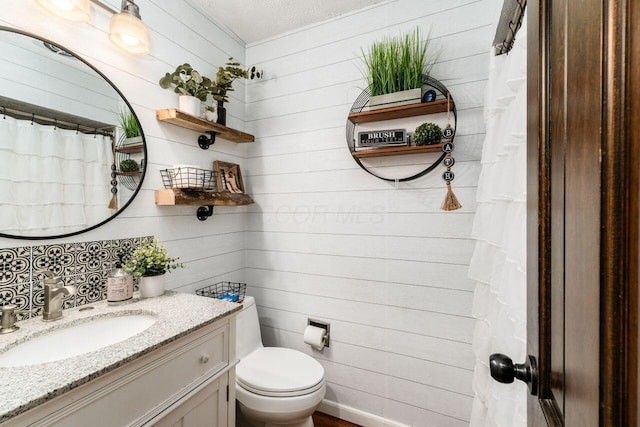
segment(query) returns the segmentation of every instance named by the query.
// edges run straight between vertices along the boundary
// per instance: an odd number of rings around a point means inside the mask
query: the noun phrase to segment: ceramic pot
[[[200,118],[200,113],[201,103],[200,99],[193,96],[185,95],[179,95],[179,105],[178,109],[183,112]]]
[[[164,289],[165,275],[150,276],[146,276],[140,277],[138,287],[140,291],[140,298],[149,298],[159,296],[164,293]]]
[[[205,120],[212,122],[216,122],[218,115],[216,111],[205,110],[204,115]]]
[[[218,101],[217,111],[218,113],[217,123],[221,125],[226,126],[226,110],[224,106],[222,101]]]

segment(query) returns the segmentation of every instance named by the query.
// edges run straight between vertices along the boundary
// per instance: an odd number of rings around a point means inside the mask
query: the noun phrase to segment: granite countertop
[[[240,309],[242,305],[189,294],[168,291],[160,297],[145,299],[137,299],[135,294],[132,302],[117,306],[109,306],[106,301],[89,304],[76,308],[63,310],[63,319],[52,322],[43,322],[40,317],[18,322],[19,330],[12,333],[0,335],[0,353],[32,338],[50,331],[86,322],[94,318],[139,314],[155,315],[158,320],[147,329],[128,339],[92,352],[62,360],[36,365],[18,367],[0,368],[0,378],[2,382],[0,388],[0,423],[5,421],[104,374],[120,366]]]

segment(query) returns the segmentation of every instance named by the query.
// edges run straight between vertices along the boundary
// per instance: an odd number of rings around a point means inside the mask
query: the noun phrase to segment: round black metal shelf
[[[363,158],[375,157],[375,154],[360,157],[354,153],[363,153],[356,151],[355,132],[358,123],[369,123],[399,118],[413,117],[445,112],[449,110],[453,117],[452,127],[455,132],[449,141],[453,142],[457,125],[457,112],[454,100],[451,94],[444,84],[430,76],[422,75],[422,92],[423,98],[428,91],[431,102],[427,102],[394,108],[375,110],[369,110],[370,92],[368,88],[364,89],[352,105],[346,127],[346,136],[347,144],[355,162],[368,173],[382,180],[392,182],[404,182],[413,180],[423,176],[434,170],[443,160],[447,154],[443,152],[433,163],[426,165],[420,172],[399,178],[392,178],[381,176],[372,170],[363,163]],[[396,150],[380,149],[380,156],[390,155],[411,154],[415,152],[432,151],[427,149],[423,150],[418,147],[414,150],[410,147],[400,147]],[[387,155],[384,150],[393,152]],[[376,152],[373,148],[370,152]]]

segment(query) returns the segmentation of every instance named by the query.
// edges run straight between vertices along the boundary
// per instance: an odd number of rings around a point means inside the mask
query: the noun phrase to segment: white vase
[[[164,287],[165,275],[150,276],[146,276],[140,277],[138,287],[140,291],[140,298],[149,298],[159,296],[164,293]]]
[[[201,101],[197,97],[186,95],[179,95],[179,110],[185,113],[198,117],[200,117]]]

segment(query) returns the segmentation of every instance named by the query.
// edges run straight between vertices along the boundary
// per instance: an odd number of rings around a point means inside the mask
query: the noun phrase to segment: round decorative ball
[[[125,159],[120,162],[120,170],[123,172],[135,172],[139,170],[139,166],[137,162],[135,160],[131,159]]]
[[[443,135],[442,129],[436,123],[427,122],[422,124],[417,127],[414,133],[414,141],[416,146],[439,144],[441,142]]]

